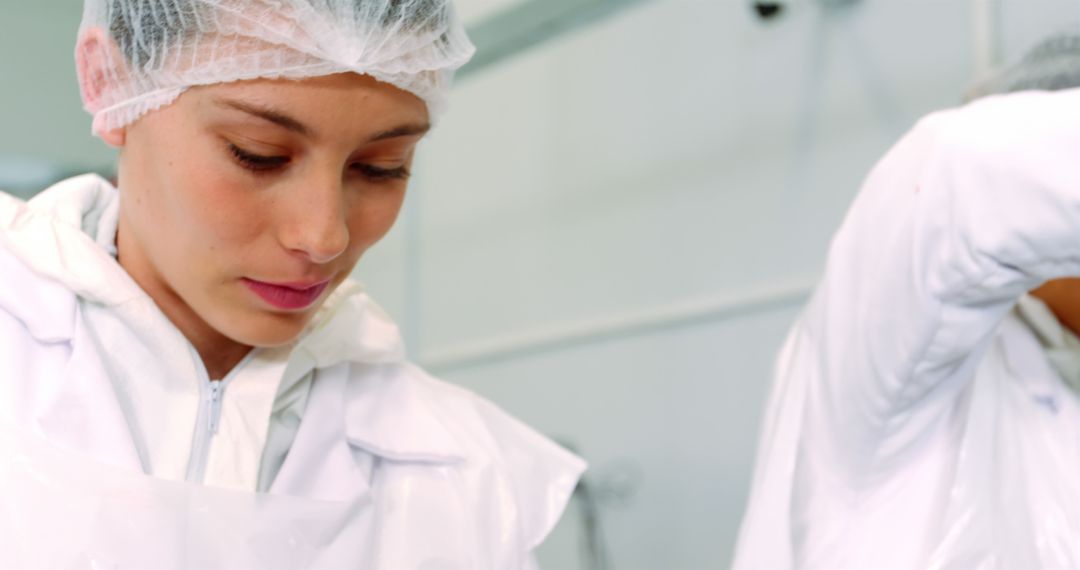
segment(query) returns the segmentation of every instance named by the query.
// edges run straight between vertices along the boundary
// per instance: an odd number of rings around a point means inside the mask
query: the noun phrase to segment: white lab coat
[[[991,98],[925,118],[875,167],[833,243],[823,280],[783,346],[763,429],[751,495],[733,564],[738,569],[1080,568],[1080,399],[1052,364],[1029,321],[1014,309],[1020,297],[1050,278],[1080,275],[1080,90],[1055,93],[1027,93]]]
[[[195,350],[114,260],[119,193],[101,178],[86,176],[63,182],[26,204],[0,193],[0,537],[0,568],[415,568],[500,569],[533,567],[532,552],[557,523],[585,466],[582,461],[472,393],[434,379],[406,361],[397,328],[354,283],[346,282],[332,296],[299,341],[283,349],[256,350],[223,381],[211,383]]]

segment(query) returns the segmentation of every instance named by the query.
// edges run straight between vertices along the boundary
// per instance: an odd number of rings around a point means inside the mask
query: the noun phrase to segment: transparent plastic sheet
[[[365,568],[364,544],[370,541],[371,510],[363,498],[351,503],[321,502],[292,497],[232,491],[162,480],[96,462],[73,451],[61,449],[37,435],[0,420],[0,532],[4,547],[0,549],[0,568],[99,569],[193,569],[258,568],[262,569]]]

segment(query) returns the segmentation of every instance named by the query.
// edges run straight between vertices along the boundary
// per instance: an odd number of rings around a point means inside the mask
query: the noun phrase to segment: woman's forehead
[[[226,98],[242,99],[249,102],[271,106],[284,104],[299,105],[334,102],[355,104],[361,110],[366,107],[378,107],[399,106],[404,110],[412,108],[418,110],[424,107],[424,101],[410,93],[366,75],[351,73],[339,73],[330,75],[297,79],[258,79],[220,83],[192,88],[192,92],[207,100]]]
[[[391,132],[397,132],[399,136],[423,135],[430,128],[426,104],[416,96],[367,76],[348,73],[298,80],[257,80],[207,86],[191,91],[192,98],[200,111],[216,115],[226,113],[280,126],[301,135],[313,137],[335,133],[353,137],[371,138]]]

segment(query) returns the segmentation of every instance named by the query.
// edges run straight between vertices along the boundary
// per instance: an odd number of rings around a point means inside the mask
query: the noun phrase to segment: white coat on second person
[[[761,439],[751,496],[733,566],[738,569],[1080,568],[1080,404],[1076,384],[1062,375],[1046,338],[1066,338],[1064,329],[1047,326],[1047,309],[1029,301],[1017,310],[1017,300],[1049,279],[1080,276],[1080,90],[993,97],[925,118],[873,170],[832,245],[823,280],[791,332],[780,358]]]
[[[432,378],[406,361],[397,328],[354,282],[339,287],[295,344],[275,349],[256,349],[221,382],[211,382],[195,350],[114,259],[119,192],[99,177],[83,176],[56,185],[27,204],[0,193],[0,438],[18,457],[0,457],[0,518],[6,544],[0,565],[29,566],[47,561],[49,567],[182,568],[258,566],[286,568],[303,560],[363,568],[526,568],[536,564],[532,553],[558,521],[585,466],[582,461],[474,394]],[[226,534],[198,539],[190,520],[213,520],[220,507],[220,520],[262,521],[266,528],[253,530],[226,525]],[[345,535],[332,555],[318,550],[335,536],[311,537],[312,528]],[[281,555],[224,548],[232,540],[242,548],[280,549]],[[76,506],[100,490],[100,501],[82,511]],[[297,515],[265,520],[269,507]],[[124,492],[110,487],[109,478],[126,480]],[[322,524],[311,512],[336,512]],[[142,520],[170,531],[137,528]],[[169,509],[148,513],[148,504],[170,505]]]

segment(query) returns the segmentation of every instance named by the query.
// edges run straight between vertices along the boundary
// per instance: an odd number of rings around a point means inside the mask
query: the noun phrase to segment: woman
[[[1080,340],[1080,167],[1080,90],[1039,92],[1080,86],[1080,44],[1072,34],[1047,41],[993,89],[1026,92],[986,99],[925,118],[874,168],[833,244],[823,281],[789,336],[778,365],[750,501],[734,565],[741,569],[1080,568],[1080,453]]]
[[[0,550],[0,567],[221,568],[519,568],[534,565],[532,552],[556,523],[582,471],[584,463],[480,398],[432,378],[406,361],[397,328],[348,276],[364,252],[388,232],[401,206],[416,147],[439,111],[451,76],[474,51],[447,0],[87,0],[76,53],[82,95],[98,137],[119,149],[118,188],[93,175],[64,181],[26,204],[0,194],[0,347],[4,348],[0,403],[0,529],[8,546]]]

